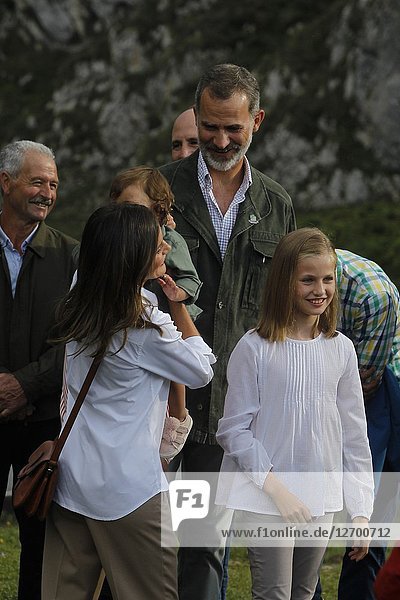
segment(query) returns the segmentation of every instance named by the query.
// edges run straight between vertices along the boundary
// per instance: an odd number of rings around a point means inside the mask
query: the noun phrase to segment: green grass
[[[329,206],[318,209],[307,209],[295,206],[296,217],[298,227],[313,226],[321,228],[325,233],[329,235],[337,248],[346,249],[378,263],[386,272],[396,285],[400,288],[400,237],[398,233],[398,225],[400,218],[400,202],[395,202],[379,197],[376,201],[351,205]],[[87,217],[81,211],[78,216],[75,207],[71,206],[59,212],[55,211],[48,220],[48,224],[80,239],[82,229]]]
[[[19,549],[18,530],[14,518],[5,513],[0,520],[0,600],[16,600],[17,596],[17,581],[19,565]]]
[[[18,529],[12,516],[5,514],[0,521],[0,600],[17,600],[17,585],[19,554]],[[247,552],[245,548],[232,548],[229,566],[229,582],[227,600],[251,600],[251,585],[250,572],[247,557]],[[334,600],[338,597],[336,591],[343,549],[335,547],[327,549],[321,574],[325,600]]]
[[[346,249],[376,262],[381,266],[396,285],[400,288],[400,238],[398,234],[398,225],[400,217],[400,203],[395,203],[382,200],[377,200],[376,202],[346,206],[339,206],[316,210],[296,209],[297,227],[315,226],[320,228],[329,235],[337,248]]]

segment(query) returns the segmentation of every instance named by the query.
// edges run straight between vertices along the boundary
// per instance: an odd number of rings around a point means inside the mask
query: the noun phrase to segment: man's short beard
[[[252,135],[250,135],[248,142],[238,150],[234,156],[228,160],[224,161],[219,161],[215,159],[213,155],[209,151],[206,144],[200,141],[199,142],[199,146],[204,159],[207,165],[211,167],[212,169],[223,172],[227,172],[235,166],[242,160],[251,144],[252,140]]]

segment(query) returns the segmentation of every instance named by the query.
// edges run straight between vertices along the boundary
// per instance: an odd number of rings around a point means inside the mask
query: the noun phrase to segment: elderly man
[[[176,119],[173,125],[171,137],[171,155],[173,161],[185,158],[189,156],[198,149],[198,135],[195,117],[194,109],[190,108],[181,113]]]
[[[218,357],[213,383],[199,392],[187,390],[188,408],[195,422],[190,437],[183,450],[182,470],[193,472],[218,472],[222,459],[222,449],[216,444],[215,435],[219,419],[222,415],[226,388],[226,367],[230,353],[241,336],[256,323],[265,279],[270,259],[280,238],[296,227],[291,199],[281,186],[250,165],[246,155],[251,143],[253,134],[257,132],[264,118],[264,113],[259,104],[260,97],[258,84],[253,75],[243,67],[223,63],[212,68],[201,77],[196,90],[195,108],[200,150],[185,159],[164,166],[160,169],[170,183],[175,199],[174,215],[179,233],[186,239],[194,264],[203,283],[197,304],[203,311],[196,321],[199,331]],[[214,548],[185,548],[180,549],[179,564],[179,590],[181,600],[219,600],[221,586],[223,549]]]
[[[59,430],[59,406],[62,376],[63,347],[54,348],[49,341],[55,321],[54,311],[57,301],[68,291],[75,267],[72,255],[77,241],[47,226],[44,221],[53,208],[56,200],[58,185],[58,176],[53,152],[44,145],[29,141],[18,141],[5,146],[0,152],[0,182],[3,202],[0,217],[0,490],[1,508],[5,497],[8,475],[11,465],[15,476],[27,462],[29,456],[41,442],[55,437]],[[19,525],[21,548],[18,600],[40,600],[42,556],[44,537],[44,524],[17,511],[16,515]]]

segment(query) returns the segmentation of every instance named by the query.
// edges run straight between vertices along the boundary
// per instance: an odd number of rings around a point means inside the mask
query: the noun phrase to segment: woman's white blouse
[[[227,370],[228,388],[223,418],[219,422],[217,440],[225,451],[216,501],[230,508],[280,515],[275,505],[262,489],[266,476],[271,469],[309,508],[313,516],[341,510],[343,506],[343,494],[350,516],[370,517],[373,505],[373,481],[371,457],[368,441],[363,398],[355,350],[350,340],[340,333],[335,338],[327,338],[322,334],[315,339],[306,341],[287,339],[283,342],[272,343],[262,339],[256,332],[247,332],[238,343],[231,356]]]
[[[109,351],[101,363],[59,459],[59,481],[54,499],[61,506],[89,517],[101,520],[114,520],[129,514],[159,492],[169,488],[161,467],[159,449],[167,405],[170,381],[181,383],[191,388],[198,388],[207,384],[213,377],[211,365],[216,361],[211,350],[199,336],[183,339],[168,315],[154,307],[148,310],[151,320],[162,328],[162,335],[155,329],[130,329],[125,346],[115,354],[121,344],[122,336],[117,334],[113,339]],[[75,342],[67,344],[66,379],[68,387],[67,414],[69,414],[79,392],[92,360],[89,352],[73,357],[79,346]]]

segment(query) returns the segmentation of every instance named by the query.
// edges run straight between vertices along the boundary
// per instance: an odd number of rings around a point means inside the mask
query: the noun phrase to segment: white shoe
[[[186,408],[186,418],[182,421],[174,417],[166,417],[165,419],[161,442],[160,449],[160,457],[168,461],[175,457],[180,452],[184,445],[192,426],[193,421]]]

